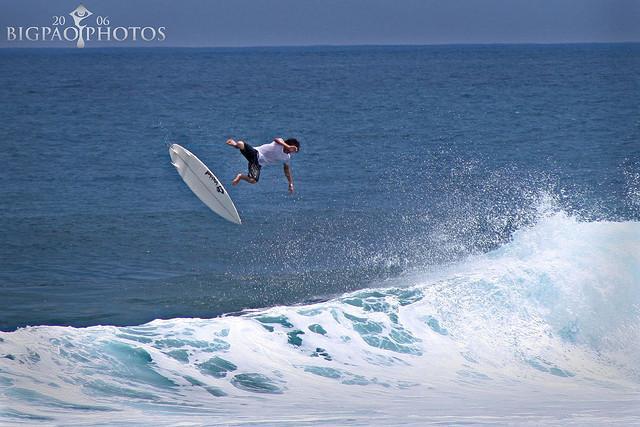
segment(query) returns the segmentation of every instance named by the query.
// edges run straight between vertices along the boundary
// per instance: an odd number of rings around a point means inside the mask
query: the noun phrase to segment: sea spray
[[[623,408],[625,421],[640,420],[633,396],[640,388],[639,362],[640,322],[640,223],[634,222],[582,222],[562,212],[545,213],[536,224],[517,230],[510,242],[486,254],[469,257],[436,276],[415,274],[402,280],[402,286],[359,290],[328,301],[304,306],[285,306],[222,318],[157,320],[144,325],[127,327],[98,326],[82,329],[67,327],[29,327],[0,335],[0,386],[5,422],[44,420],[65,423],[103,419],[107,413],[132,422],[165,413],[170,419],[216,419],[220,422],[248,414],[246,407],[268,401],[272,408],[253,420],[275,420],[279,409],[298,422],[311,413],[330,424],[330,415],[317,415],[315,405],[341,401],[346,418],[388,421],[398,416],[437,417],[436,408],[464,400],[472,414],[490,413],[511,416],[520,409],[554,414],[552,401],[562,399],[568,410],[580,414],[582,400],[603,399],[603,408]],[[491,404],[492,399],[509,402],[506,406]],[[569,415],[559,410],[558,419]]]

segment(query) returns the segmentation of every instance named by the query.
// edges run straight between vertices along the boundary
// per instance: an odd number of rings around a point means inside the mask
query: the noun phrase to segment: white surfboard
[[[218,178],[209,170],[207,166],[188,150],[177,144],[172,144],[169,148],[169,152],[172,164],[177,170],[179,174],[187,185],[200,200],[214,212],[227,220],[237,224],[241,224],[241,220],[235,206],[224,187]]]

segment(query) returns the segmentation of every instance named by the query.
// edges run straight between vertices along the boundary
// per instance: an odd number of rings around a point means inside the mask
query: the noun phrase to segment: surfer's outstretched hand
[[[289,193],[294,193],[295,189],[294,191],[294,185],[293,183],[289,183],[288,188]]]

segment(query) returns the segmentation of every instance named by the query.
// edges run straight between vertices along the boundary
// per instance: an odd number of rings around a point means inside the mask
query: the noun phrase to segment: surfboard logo
[[[216,186],[217,191],[222,194],[226,193],[225,192],[224,188],[221,186],[219,182],[213,174],[208,170],[205,173],[214,183]]]
[[[96,15],[81,4],[68,14],[72,18],[72,22],[66,15],[54,15],[50,26],[6,26],[6,42],[49,42],[64,41],[75,42],[77,48],[84,48],[87,41],[110,42],[158,42],[166,40],[166,27],[162,26],[157,27],[151,26],[111,26],[111,18],[107,15]],[[95,17],[88,20],[91,15]],[[89,21],[94,24],[89,26]]]

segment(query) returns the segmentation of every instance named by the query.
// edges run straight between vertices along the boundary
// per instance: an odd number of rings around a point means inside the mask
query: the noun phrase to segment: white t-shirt
[[[258,161],[261,166],[273,164],[284,163],[288,163],[290,159],[290,154],[284,152],[283,149],[284,147],[274,141],[268,144],[266,144],[256,147],[256,149],[258,152]]]

